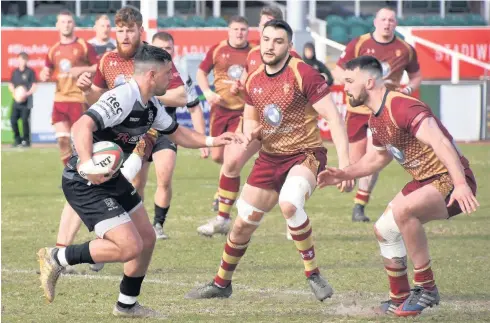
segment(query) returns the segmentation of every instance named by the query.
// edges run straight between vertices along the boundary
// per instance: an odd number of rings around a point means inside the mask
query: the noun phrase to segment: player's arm
[[[91,105],[97,102],[102,95],[107,92],[108,89],[103,88],[99,88],[99,87],[93,84],[92,83],[89,89],[88,87],[88,90],[83,91],[86,103],[89,105]],[[83,77],[83,73],[81,77]]]
[[[381,147],[378,149],[374,149],[370,150],[357,162],[343,169],[328,167],[317,175],[317,185],[321,188],[331,185],[337,185],[345,181],[351,180],[364,177],[379,171],[388,165],[392,159],[392,155],[383,148]]]
[[[409,49],[410,53],[410,61],[407,66],[405,70],[408,72],[409,82],[406,87],[401,91],[406,94],[411,95],[413,91],[417,90],[420,86],[422,81],[422,76],[419,65],[418,61],[417,54],[414,48],[410,46]]]
[[[343,168],[349,165],[349,161],[348,138],[345,127],[345,124],[333,100],[330,93],[329,93],[313,105],[313,108],[327,121],[332,135],[332,139],[336,148],[339,161],[339,167]]]
[[[469,213],[474,212],[479,204],[474,195],[466,180],[463,166],[461,162],[460,157],[454,145],[442,132],[434,118],[428,117],[420,121],[420,125],[415,135],[417,139],[431,147],[436,155],[447,168],[454,185],[454,189],[449,202],[448,206],[454,203],[454,201],[458,201],[461,209],[464,213]]]
[[[157,116],[154,121],[152,127],[162,134],[166,135],[176,144],[188,148],[199,148],[221,146],[229,144],[236,141],[238,139],[231,133],[225,133],[217,137],[213,137],[205,135],[184,127],[180,127],[167,113],[158,101],[154,102],[158,108]]]
[[[182,107],[186,105],[187,101],[186,91],[184,85],[181,85],[177,87],[172,89],[168,89],[164,95],[162,96],[157,97],[165,106],[172,107]]]
[[[11,93],[13,94],[15,89],[14,84],[11,82],[8,83],[8,88]]]
[[[77,81],[77,85],[83,92],[86,103],[90,105],[95,104],[108,89],[106,81],[102,71],[102,65],[104,61],[102,58],[95,70],[95,75],[92,79],[93,73],[82,73],[79,77]]]
[[[359,38],[355,38],[357,39],[354,39],[346,45],[345,49],[340,56],[339,60],[338,60],[336,65],[332,72],[333,77],[335,81],[339,84],[344,84],[344,71],[345,73],[344,66],[345,64],[356,57],[356,53],[355,48]]]

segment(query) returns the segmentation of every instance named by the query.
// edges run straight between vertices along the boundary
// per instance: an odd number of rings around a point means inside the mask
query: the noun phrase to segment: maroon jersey
[[[413,73],[419,71],[419,66],[415,49],[410,45],[399,37],[395,36],[391,42],[387,43],[380,43],[373,39],[372,34],[368,33],[357,38],[348,43],[345,49],[337,63],[337,65],[344,69],[347,62],[357,57],[365,55],[372,56],[379,60],[382,65],[383,71],[383,78],[387,87],[392,90],[398,88],[405,69],[409,73]],[[353,108],[348,103],[347,110],[355,113],[366,114],[372,113],[366,106],[362,106]]]
[[[432,148],[418,140],[415,136],[423,120],[430,117],[435,119],[440,129],[450,142],[454,140],[447,130],[433,114],[430,108],[424,103],[416,99],[401,93],[387,90],[381,108],[376,114],[371,115],[369,122],[369,126],[372,132],[373,140],[373,144],[377,149],[388,150],[401,165],[414,179],[419,181],[430,178],[436,175],[448,172],[447,168],[436,155]],[[455,147],[461,157],[461,161],[465,167],[469,167],[467,160],[462,156],[456,146]]]
[[[72,43],[67,44],[57,43],[51,47],[46,57],[45,66],[53,70],[53,76],[56,80],[55,102],[84,102],[83,92],[75,85],[77,80],[70,72],[71,67],[90,66],[97,64],[97,55],[94,48],[84,40],[80,38],[76,38]]]
[[[261,56],[260,47],[260,45],[256,45],[258,46],[253,47],[248,54],[247,58],[246,71],[247,71],[249,75],[255,71],[261,64],[263,64]],[[300,55],[294,50],[290,50],[290,55],[296,58],[302,59]]]
[[[99,62],[93,82],[97,87],[105,89],[112,89],[117,86],[123,84],[132,77],[134,70],[134,58],[128,58],[130,59],[123,58],[119,55],[117,49],[106,53],[105,52]],[[173,77],[169,85],[168,89],[173,89],[184,85],[179,73],[172,61],[172,69]]]
[[[251,48],[251,43],[242,48],[235,48],[229,45],[228,40],[224,40],[212,47],[207,53],[205,58],[198,67],[205,72],[210,73],[212,69],[214,73],[214,79],[215,92],[221,96],[226,103],[223,107],[232,110],[241,110],[244,106],[244,101],[243,94],[235,95],[230,92],[231,85],[232,85],[230,81],[239,80],[245,68],[247,60],[247,55]]]
[[[261,134],[262,140],[262,151],[273,154],[291,154],[313,148],[323,147],[317,123],[318,114],[312,106],[328,94],[329,90],[324,78],[312,67],[297,58],[289,57],[285,67],[279,72],[273,75],[268,75],[263,64],[253,73],[249,76],[246,85],[246,103],[254,107],[257,111],[260,119],[260,123],[263,127]]]

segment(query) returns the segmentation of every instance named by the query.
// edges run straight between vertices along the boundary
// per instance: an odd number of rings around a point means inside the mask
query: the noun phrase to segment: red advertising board
[[[2,81],[9,81],[12,69],[16,67],[16,58],[19,53],[24,51],[30,55],[29,66],[38,73],[44,65],[45,58],[51,46],[59,40],[59,33],[54,29],[48,28],[36,29],[38,28],[6,29],[2,28],[1,32],[2,42],[1,55],[2,53]],[[167,29],[166,31],[174,35],[177,54],[179,56],[191,53],[195,54],[204,53],[212,46],[227,37],[227,29],[189,29]],[[90,29],[77,29],[76,35],[87,40],[94,37],[94,31]],[[258,39],[259,35],[257,30],[251,30],[248,37],[253,40]]]
[[[419,37],[474,58],[485,63],[490,63],[490,26],[484,27],[458,28],[412,28],[412,34]],[[420,64],[422,74],[424,79],[451,79],[451,56],[443,53],[417,43],[415,46]],[[460,61],[460,79],[477,79],[484,74],[484,69],[468,63]],[[490,74],[487,70],[487,75]]]

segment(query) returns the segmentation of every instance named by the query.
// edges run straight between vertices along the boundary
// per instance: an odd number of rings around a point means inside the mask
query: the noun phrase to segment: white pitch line
[[[312,295],[312,293],[307,291],[301,290],[286,290],[269,288],[257,289],[252,288],[238,284],[233,284],[242,290],[254,293],[274,293],[278,294],[299,295]],[[77,279],[100,280],[112,281],[119,282],[122,278],[122,276],[110,275],[77,274],[73,275],[63,275],[63,279]],[[199,285],[199,282],[191,283],[186,283],[159,279],[145,278],[145,283],[152,283],[164,285],[171,285],[185,287],[195,287]],[[30,274],[37,275],[35,270],[16,269],[2,269],[2,273],[23,274]]]

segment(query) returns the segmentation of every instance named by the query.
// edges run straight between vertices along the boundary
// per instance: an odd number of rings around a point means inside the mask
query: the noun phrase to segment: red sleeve
[[[391,102],[391,110],[393,118],[395,122],[398,127],[405,130],[415,137],[415,133],[416,134],[423,120],[429,117],[432,117],[433,115],[431,111],[427,106],[420,102],[415,100],[399,97],[401,98],[393,98]]]
[[[108,87],[104,76],[102,70],[103,66],[102,65],[104,61],[105,60],[100,60],[97,65],[96,72],[93,80],[93,84],[100,88],[105,89],[109,88]]]
[[[340,56],[339,60],[337,61],[337,65],[342,68],[344,68],[345,64],[356,57],[355,49],[356,45],[359,40],[359,38],[355,38],[347,44],[345,49]]]
[[[87,59],[89,63],[90,67],[91,66],[98,63],[97,53],[96,52],[94,47],[90,44],[86,42],[87,50]]]
[[[210,73],[214,66],[214,60],[213,58],[215,49],[219,46],[217,45],[213,45],[207,53],[204,59],[199,66],[200,69],[207,73]]]
[[[319,72],[309,65],[301,61],[298,65],[298,70],[303,80],[303,88],[302,90],[308,101],[312,105],[316,103],[330,93],[328,85],[323,77]]]
[[[417,54],[415,50],[412,46],[410,46],[411,54],[411,59],[408,64],[406,68],[406,71],[409,73],[414,73],[419,71],[420,69],[420,67],[418,61]]]
[[[180,86],[183,86],[184,84],[180,75],[180,74],[176,68],[174,63],[172,61],[172,75],[173,77],[168,87],[169,90],[172,89],[176,88]]]

